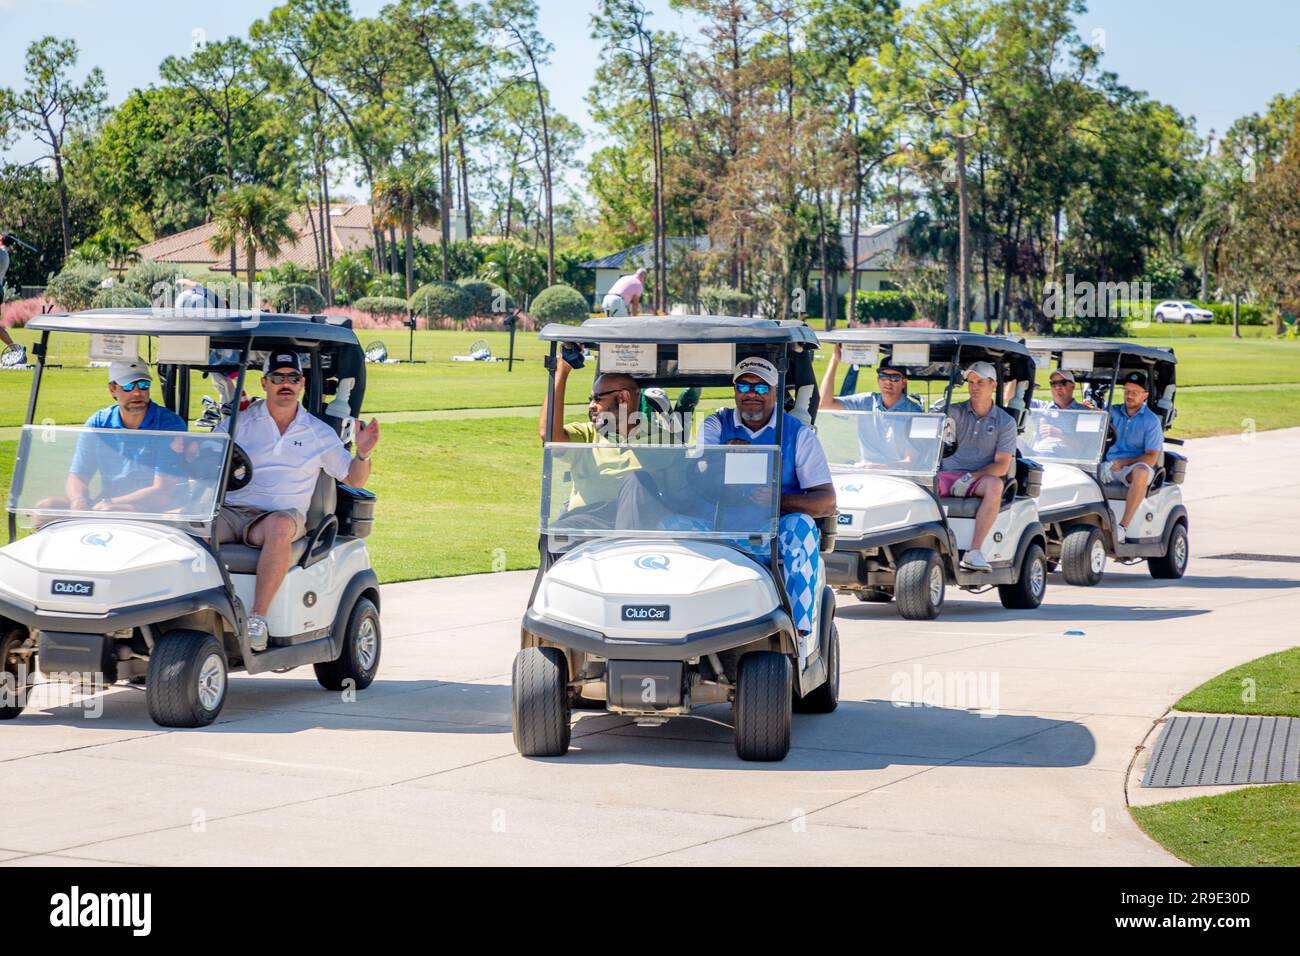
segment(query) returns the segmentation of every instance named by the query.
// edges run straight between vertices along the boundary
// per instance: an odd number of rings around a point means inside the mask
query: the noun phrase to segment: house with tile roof
[[[171,263],[196,269],[204,268],[218,272],[228,272],[230,267],[229,253],[215,254],[207,244],[216,230],[216,223],[207,223],[142,245],[136,249],[142,259]],[[336,204],[331,206],[325,227],[335,259],[348,252],[372,249],[372,207],[367,204]],[[257,268],[268,268],[290,263],[310,271],[317,269],[316,245],[321,225],[315,215],[309,218],[300,210],[290,214],[289,225],[297,237],[281,245],[280,255],[272,257],[260,252],[257,257]],[[418,227],[415,234],[422,242],[433,244],[441,241],[438,226]],[[246,256],[242,248],[236,251],[236,271],[241,275],[247,268]]]

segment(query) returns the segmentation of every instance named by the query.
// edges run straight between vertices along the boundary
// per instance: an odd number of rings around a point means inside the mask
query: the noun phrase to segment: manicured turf
[[[1300,385],[1283,388],[1253,388],[1195,391],[1179,391],[1177,399],[1178,417],[1168,435],[1174,438],[1191,438],[1222,434],[1241,434],[1244,440],[1253,431],[1300,426]]]
[[[532,567],[536,566],[540,475],[540,451],[535,422],[525,417],[478,419],[468,422],[443,421],[391,424],[384,427],[369,488],[378,496],[374,531],[367,540],[375,569],[382,582]],[[0,441],[0,488],[8,489],[17,441]]]
[[[1300,784],[1281,784],[1262,787],[1250,787],[1218,795],[1131,808],[1131,812],[1143,830],[1170,852],[1189,863],[1200,866],[1300,866]]]
[[[1253,715],[1272,715],[1300,717],[1300,646],[1250,661],[1211,679],[1180,699],[1174,706],[1177,710],[1204,713],[1223,713]]]

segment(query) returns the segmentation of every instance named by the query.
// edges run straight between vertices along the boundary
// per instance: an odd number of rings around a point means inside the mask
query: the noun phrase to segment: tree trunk
[[[390,224],[388,228],[389,246],[390,255],[389,262],[389,273],[395,275],[400,274],[399,255],[399,249],[397,240],[395,227]]]
[[[819,252],[821,276],[821,294],[822,316],[825,330],[829,331],[834,328],[834,320],[830,310],[830,298],[828,288],[829,277],[828,272],[826,232],[826,227],[822,192],[819,184],[816,190],[816,206],[818,215],[819,247]]]
[[[458,109],[453,108],[453,118],[457,126],[457,145],[459,160],[459,169],[461,181],[461,209],[465,218],[465,240],[472,239],[473,233],[469,179],[468,174],[463,127],[460,122]]]
[[[859,128],[856,110],[856,90],[850,90],[849,99],[849,113],[852,118],[852,145],[854,157],[853,191],[850,205],[851,227],[851,237],[850,260],[847,267],[849,286],[846,322],[851,323],[857,321],[857,304],[858,281],[857,267],[859,251],[859,237],[863,173],[860,152],[858,147],[859,135]]]
[[[1233,300],[1233,310],[1232,314],[1233,322],[1233,338],[1240,338],[1239,323],[1239,313],[1240,293],[1234,293]]]
[[[409,300],[413,293],[413,226],[404,224],[405,252],[405,280],[406,296]]]
[[[1208,300],[1208,266],[1209,242],[1208,239],[1201,244],[1201,263],[1200,286],[1200,302],[1204,302]]]
[[[70,233],[70,220],[68,206],[67,193],[61,156],[56,150],[54,157],[55,161],[57,189],[59,199],[62,237],[65,262],[71,253]],[[233,258],[234,254],[232,250],[232,273],[233,271]]]
[[[246,268],[247,283],[251,294],[254,287],[256,272],[256,247],[252,244],[247,244],[245,249],[247,261]],[[232,244],[232,260],[234,255],[233,251],[235,247]]]
[[[960,294],[960,243],[958,249],[948,248],[945,255],[946,261],[946,282],[947,304],[946,327],[950,329],[958,328],[962,317],[961,307],[959,298]]]
[[[440,91],[437,110],[439,143],[440,193],[440,212],[441,278],[444,282],[449,280],[450,204],[450,160],[447,145],[446,117],[444,91]]]
[[[966,332],[969,328],[968,304],[970,283],[969,277],[970,261],[969,230],[968,188],[966,170],[966,143],[964,137],[957,137],[959,220],[958,329]]]

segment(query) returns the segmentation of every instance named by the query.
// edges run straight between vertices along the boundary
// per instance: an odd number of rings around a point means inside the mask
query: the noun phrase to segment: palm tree
[[[401,227],[405,243],[406,294],[408,298],[413,294],[413,238],[416,227],[437,224],[439,220],[439,191],[436,178],[428,161],[423,158],[416,158],[398,166],[390,167],[376,179],[372,193],[372,202],[377,223],[382,226]]]
[[[297,234],[289,225],[290,208],[274,190],[260,185],[244,185],[220,194],[214,205],[213,213],[216,231],[209,241],[209,248],[218,255],[241,246],[247,259],[247,282],[251,292],[256,276],[256,262],[259,251],[272,258],[281,252],[281,243],[297,239]]]

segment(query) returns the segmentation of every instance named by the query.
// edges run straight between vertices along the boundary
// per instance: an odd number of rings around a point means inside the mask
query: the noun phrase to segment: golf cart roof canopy
[[[882,355],[910,370],[911,377],[926,380],[946,379],[977,361],[988,361],[999,369],[1001,378],[1022,381],[1032,378],[1033,358],[1021,339],[941,329],[891,327],[848,329],[819,333],[820,340],[825,344],[878,346]],[[914,352],[921,346],[918,360],[912,361],[902,356],[902,347],[908,347]],[[951,368],[960,354],[960,369]]]
[[[72,313],[50,313],[33,318],[26,326],[29,330],[39,331],[159,336],[185,335],[208,336],[222,347],[242,347],[257,339],[259,347],[271,340],[292,341],[305,346],[328,343],[361,348],[349,320],[342,317],[310,316],[241,310],[139,308],[135,309],[98,309]]]
[[[1026,344],[1030,351],[1075,352],[1090,352],[1096,354],[1118,354],[1122,357],[1129,356],[1156,363],[1176,364],[1177,360],[1172,348],[1141,345],[1127,342],[1077,338],[1062,338],[1036,337],[1028,340]],[[1125,366],[1138,363],[1122,363]]]
[[[577,326],[552,323],[541,329],[540,338],[545,341],[580,342],[585,346],[598,346],[602,343],[650,343],[665,344],[728,343],[762,345],[798,344],[808,348],[818,348],[818,338],[809,327],[799,321],[774,321],[758,317],[710,316],[666,316],[589,319]]]
[[[937,346],[955,348],[959,345],[965,347],[988,349],[992,351],[1021,353],[1026,352],[1022,339],[1015,339],[978,333],[926,328],[867,328],[843,329],[818,333],[818,338],[823,342],[835,344],[929,344],[932,348]]]

